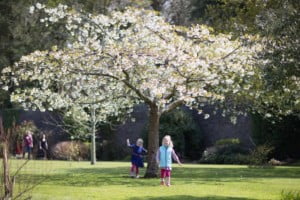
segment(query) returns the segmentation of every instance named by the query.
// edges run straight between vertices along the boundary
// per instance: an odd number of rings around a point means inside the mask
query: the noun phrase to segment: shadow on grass
[[[190,168],[186,167],[180,168],[175,168],[172,173],[173,180],[179,184],[190,184],[188,183],[221,185],[227,182],[259,182],[259,178],[300,178],[300,168],[269,168],[265,169],[261,168],[211,168],[202,166],[201,168]],[[157,186],[159,179],[134,179],[127,177],[129,169],[128,167],[115,167],[113,168],[73,168],[65,169],[56,173],[47,175],[47,177],[43,184],[56,185],[86,187],[91,186],[95,187],[109,185],[124,185],[128,187],[151,186]],[[26,174],[24,178],[27,176],[38,181],[40,179],[45,178],[45,175],[30,174]],[[212,196],[211,199],[215,199]],[[143,174],[142,170],[141,174]]]
[[[177,168],[174,170],[173,177],[180,179],[184,179],[184,183],[188,184],[191,183],[221,185],[224,183],[229,182],[260,182],[260,178],[281,178],[300,179],[300,168],[251,168],[220,168],[212,168],[206,167],[208,168],[197,168],[199,169],[191,168]]]
[[[175,177],[182,178],[195,178],[193,177],[206,178],[208,179],[213,178],[238,178],[241,176],[249,178],[300,178],[300,168],[227,168],[212,168],[206,167],[208,168],[176,168],[173,174],[177,176]]]
[[[246,198],[230,197],[214,196],[198,197],[187,195],[173,195],[175,196],[152,197],[137,197],[129,198],[129,200],[164,200],[255,200],[253,199]]]
[[[68,169],[63,171],[64,173],[58,172],[60,173],[49,174],[43,184],[53,185],[70,186],[85,187],[94,186],[92,187],[111,185],[125,185],[128,187],[142,186],[141,185],[145,186],[158,186],[158,180],[154,179],[150,180],[142,178],[138,179],[134,179],[129,177],[129,167],[116,167],[114,168],[80,168]],[[37,181],[45,177],[45,175],[31,174],[22,174],[20,178],[25,179],[27,177],[33,179]]]

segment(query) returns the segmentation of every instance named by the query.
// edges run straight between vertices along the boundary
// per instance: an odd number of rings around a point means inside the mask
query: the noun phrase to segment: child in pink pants
[[[170,136],[168,135],[167,135],[163,138],[162,142],[162,146],[160,146],[157,152],[156,158],[157,162],[158,163],[161,170],[161,185],[163,185],[170,186],[170,182],[172,166],[172,157],[180,166],[181,164],[181,163],[173,148],[173,143]]]

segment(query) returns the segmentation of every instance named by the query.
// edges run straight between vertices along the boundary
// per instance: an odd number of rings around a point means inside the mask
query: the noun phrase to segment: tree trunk
[[[93,106],[92,111],[92,129],[91,144],[91,165],[92,165],[96,164],[96,135],[95,137],[96,133],[96,118],[95,109]]]
[[[152,0],[152,4],[151,5],[154,10],[159,11],[161,10],[161,1],[159,0]]]
[[[0,147],[2,151],[3,173],[3,183],[4,195],[2,198],[0,195],[0,199],[3,198],[4,200],[8,200],[12,198],[13,186],[11,180],[9,169],[9,165],[8,148],[9,144],[8,139],[10,134],[9,129],[5,134],[2,121],[2,119],[0,116]],[[1,191],[2,189],[2,188],[0,189]]]
[[[148,162],[147,169],[145,175],[146,178],[150,178],[157,177],[158,175],[158,166],[156,162],[156,153],[159,146],[159,126],[160,114],[157,106],[155,105],[150,105],[149,127],[148,140],[148,155],[147,164]]]
[[[10,176],[9,171],[8,154],[8,148],[7,143],[5,140],[2,144],[3,167],[4,189],[4,199],[10,199],[12,196],[12,190]]]

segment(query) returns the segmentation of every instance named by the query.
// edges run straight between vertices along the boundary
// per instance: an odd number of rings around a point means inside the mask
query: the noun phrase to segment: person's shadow
[[[170,196],[152,197],[134,197],[127,199],[130,200],[256,200],[254,199],[244,198],[240,197],[236,197],[218,196],[213,196],[197,197],[189,195],[172,195],[174,196]]]

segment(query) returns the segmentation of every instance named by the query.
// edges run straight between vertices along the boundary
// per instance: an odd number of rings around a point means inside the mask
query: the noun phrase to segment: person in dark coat
[[[140,137],[138,140],[137,138],[136,144],[130,144],[130,142],[128,138],[127,141],[127,146],[131,148],[132,148],[131,164],[132,164],[130,171],[130,176],[132,177],[139,178],[139,168],[142,167],[140,168],[144,167],[143,159],[143,155],[148,152],[147,151],[144,147],[143,149],[143,141]]]
[[[42,155],[43,159],[45,159],[46,161],[47,157],[48,145],[47,141],[46,136],[45,134],[42,134],[42,136],[39,141],[39,149],[42,153]]]

